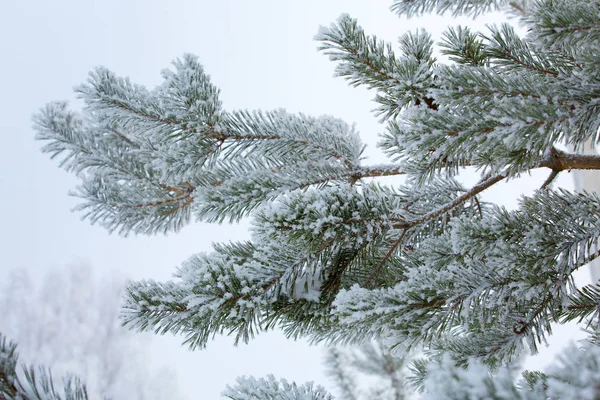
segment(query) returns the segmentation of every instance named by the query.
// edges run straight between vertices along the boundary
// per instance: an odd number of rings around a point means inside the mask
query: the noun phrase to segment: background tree
[[[19,352],[26,363],[33,363],[51,367],[55,375],[65,375],[73,373],[81,377],[87,384],[87,390],[92,398],[160,399],[181,397],[178,391],[175,373],[169,368],[154,368],[145,350],[150,338],[132,334],[122,327],[118,317],[125,280],[116,273],[102,280],[95,280],[92,268],[84,265],[79,265],[49,271],[38,286],[32,281],[25,269],[13,269],[2,284],[0,295],[0,331],[10,339],[19,341]]]
[[[62,103],[50,104],[35,117],[38,138],[47,142],[43,149],[53,156],[64,155],[61,165],[83,178],[75,193],[83,199],[80,209],[87,218],[121,234],[173,232],[192,219],[218,223],[252,217],[252,242],[217,244],[213,253],[193,256],[177,271],[175,280],[163,283],[144,281],[129,285],[122,318],[131,328],[180,333],[191,348],[204,347],[210,337],[225,331],[246,342],[258,332],[280,325],[289,337],[308,336],[319,342],[360,343],[377,337],[397,352],[422,344],[429,359],[444,366],[436,369],[423,361],[413,363],[415,385],[432,384],[430,393],[442,393],[436,383],[444,382],[445,396],[484,398],[543,398],[574,393],[585,399],[597,395],[598,351],[592,339],[586,351],[572,354],[564,368],[556,368],[551,374],[527,373],[530,392],[515,385],[511,370],[500,370],[527,350],[535,353],[556,323],[575,320],[592,322],[599,315],[600,289],[596,283],[577,289],[571,274],[598,257],[600,201],[594,194],[552,190],[551,184],[562,170],[600,170],[600,157],[564,152],[565,144],[576,150],[598,137],[599,1],[403,0],[392,3],[395,13],[411,16],[433,11],[474,16],[501,7],[514,15],[527,28],[527,37],[521,38],[510,25],[492,26],[482,35],[463,27],[448,29],[439,47],[452,63],[440,65],[434,56],[432,38],[422,31],[402,35],[398,50],[365,33],[355,20],[346,15],[317,35],[322,50],[338,63],[337,73],[355,86],[364,85],[376,91],[377,112],[386,126],[380,145],[392,160],[389,165],[364,165],[361,139],[351,127],[332,117],[315,118],[283,112],[223,111],[216,89],[195,57],[186,55],[163,73],[165,83],[150,91],[99,67],[77,91],[85,105],[83,118]],[[521,199],[519,208],[511,211],[481,201],[477,195],[492,186],[539,168],[546,168],[550,174],[537,192]],[[254,389],[288,393],[299,388],[284,382],[247,380],[238,387],[227,389],[230,398],[247,398]],[[405,174],[405,185],[396,188],[367,179]],[[479,173],[480,182],[466,189],[457,178],[465,171]],[[496,379],[472,372],[482,364],[498,373]],[[324,396],[319,388],[303,387],[307,396]],[[587,372],[573,376],[571,368]]]

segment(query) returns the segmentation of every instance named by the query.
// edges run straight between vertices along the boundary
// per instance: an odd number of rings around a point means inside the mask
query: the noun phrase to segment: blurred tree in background
[[[12,269],[0,286],[0,332],[9,340],[18,342],[19,363],[46,365],[52,369],[54,375],[75,374],[86,382],[88,392],[92,399],[104,396],[116,399],[177,399],[181,397],[178,391],[176,375],[173,369],[165,367],[155,368],[147,352],[147,346],[152,338],[142,335],[136,335],[122,327],[118,317],[125,279],[116,272],[103,279],[95,278],[92,267],[84,265],[75,265],[48,271],[39,282],[34,282],[25,269]]]

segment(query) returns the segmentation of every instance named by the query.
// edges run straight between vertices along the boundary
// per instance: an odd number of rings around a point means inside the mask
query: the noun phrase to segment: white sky
[[[180,263],[194,253],[209,250],[212,242],[247,238],[244,226],[190,225],[177,234],[152,237],[119,237],[83,221],[70,210],[77,202],[66,194],[77,182],[76,178],[57,168],[57,163],[39,152],[41,144],[34,141],[30,115],[49,101],[73,99],[72,87],[84,81],[89,71],[97,65],[103,65],[135,82],[151,86],[160,82],[160,71],[185,52],[197,54],[216,85],[221,88],[225,109],[270,109],[282,107],[290,111],[315,115],[330,114],[356,124],[369,148],[367,155],[379,155],[374,145],[382,128],[371,113],[373,92],[351,88],[342,80],[332,78],[334,64],[317,51],[313,37],[320,25],[328,25],[342,13],[357,17],[366,30],[391,41],[407,30],[419,26],[438,32],[449,21],[437,18],[402,21],[388,11],[391,1],[345,0],[236,0],[52,0],[4,0],[0,6],[0,132],[5,139],[0,149],[0,212],[2,216],[0,278],[11,267],[25,267],[32,273],[83,261],[91,263],[97,271],[121,271],[132,278],[168,279]],[[157,337],[153,350],[160,361],[176,368],[182,392],[190,398],[216,399],[226,383],[233,383],[236,376],[246,374],[260,376],[270,372],[297,382],[309,380],[324,384],[321,349],[287,341],[278,334],[263,335],[251,345],[233,348],[230,341],[222,339],[210,344],[208,350],[192,352],[179,346],[180,338]],[[490,197],[512,205],[519,191],[531,191],[535,186],[527,181],[491,192]],[[373,164],[385,161],[374,157]]]

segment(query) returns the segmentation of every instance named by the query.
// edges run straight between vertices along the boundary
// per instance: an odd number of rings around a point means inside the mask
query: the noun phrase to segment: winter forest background
[[[423,26],[437,38],[447,24],[467,23],[480,27],[500,16],[475,21],[430,17],[403,21],[389,11],[389,2],[343,1],[170,1],[24,1],[6,2],[0,7],[0,52],[5,55],[0,71],[4,94],[0,98],[0,130],[8,142],[0,148],[0,210],[4,220],[0,240],[3,256],[0,266],[0,330],[18,341],[25,361],[38,362],[79,373],[99,388],[112,378],[97,375],[106,363],[123,364],[127,380],[115,385],[116,398],[128,398],[131,382],[152,382],[179,394],[178,398],[216,398],[226,385],[242,374],[261,376],[271,372],[299,383],[312,380],[330,387],[322,369],[322,350],[299,342],[288,342],[278,333],[262,334],[250,344],[234,348],[230,339],[218,338],[207,350],[190,352],[179,344],[181,339],[128,333],[111,336],[119,327],[108,321],[116,314],[117,294],[125,278],[167,280],[175,267],[190,254],[209,250],[212,242],[246,239],[246,226],[192,224],[175,235],[150,237],[109,236],[104,229],[79,221],[79,215],[68,212],[77,202],[66,195],[77,179],[61,170],[39,152],[40,144],[33,141],[30,119],[32,112],[53,99],[73,99],[72,87],[84,81],[89,71],[100,64],[149,87],[159,83],[159,71],[185,52],[197,54],[216,85],[221,88],[225,109],[285,109],[310,115],[330,114],[356,125],[368,147],[366,153],[374,164],[382,156],[375,146],[381,127],[371,113],[373,93],[349,87],[343,80],[331,78],[335,66],[317,51],[313,38],[320,25],[328,25],[344,12],[356,17],[365,30],[392,42],[407,30]],[[519,193],[530,193],[546,178],[545,171],[491,189],[482,196],[513,208]],[[576,328],[557,329],[550,343],[565,343],[578,337]],[[547,351],[529,365],[533,368],[541,367],[553,357]],[[563,174],[556,185],[572,188],[572,176]],[[87,366],[71,361],[77,357],[92,360]],[[578,278],[584,283],[588,278],[586,269]],[[147,391],[165,399],[150,385]]]

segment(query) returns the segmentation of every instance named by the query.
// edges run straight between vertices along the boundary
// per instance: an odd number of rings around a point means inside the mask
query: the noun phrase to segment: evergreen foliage
[[[215,245],[214,253],[194,255],[180,267],[173,282],[131,282],[122,312],[125,324],[136,329],[180,333],[191,348],[203,348],[214,334],[228,333],[245,342],[262,330],[280,326],[289,337],[307,336],[318,342],[358,344],[377,338],[399,352],[420,345],[431,363],[416,361],[412,381],[425,388],[431,398],[576,398],[598,397],[598,332],[594,329],[600,305],[599,285],[576,288],[571,274],[600,255],[597,244],[600,233],[600,199],[594,194],[552,190],[551,183],[562,170],[600,169],[600,157],[567,153],[560,148],[582,148],[586,142],[599,142],[600,46],[600,0],[394,0],[391,10],[407,17],[430,12],[475,16],[498,8],[512,13],[529,32],[521,38],[510,25],[491,26],[484,34],[462,27],[448,29],[439,46],[452,63],[440,64],[434,56],[433,39],[423,30],[402,35],[398,49],[367,33],[347,14],[317,34],[320,49],[337,64],[336,74],[355,86],[363,85],[376,91],[377,114],[386,126],[379,145],[392,160],[386,165],[365,165],[359,133],[345,123],[327,115],[317,118],[277,111],[224,111],[217,90],[195,57],[188,55],[174,62],[174,69],[163,71],[164,82],[151,91],[100,67],[76,91],[85,104],[83,116],[69,110],[65,103],[52,103],[35,116],[37,138],[46,142],[43,151],[62,158],[61,165],[82,178],[76,191],[84,217],[120,234],[174,232],[193,219],[217,223],[252,218],[252,241]],[[545,375],[534,372],[525,375],[526,385],[515,386],[513,372],[503,369],[526,351],[536,352],[557,323],[571,320],[583,321],[592,332],[589,348],[564,361],[565,366]],[[523,197],[516,211],[479,201],[478,195],[495,184],[518,177],[536,168],[547,168],[550,177],[531,197]],[[229,398],[274,398],[280,391],[290,398],[329,398],[310,386],[299,387],[272,379],[240,381],[240,389],[226,389]],[[467,169],[481,173],[480,183],[466,189],[456,178]],[[406,175],[404,187],[390,187],[367,178]],[[482,365],[498,373],[493,378]]]
[[[234,387],[228,386],[223,393],[224,398],[235,400],[251,400],[255,399],[274,400],[333,400],[333,397],[329,394],[320,386],[315,386],[311,383],[304,384],[299,386],[294,383],[289,383],[284,379],[276,380],[273,375],[269,375],[265,378],[241,377],[237,379],[237,383]]]
[[[10,400],[88,400],[88,394],[85,386],[76,376],[67,376],[63,378],[63,388],[57,388],[51,374],[50,370],[44,367],[26,366],[22,366],[22,374],[19,374],[17,366],[18,362],[17,344],[11,341],[8,341],[6,337],[0,333],[0,398]]]

